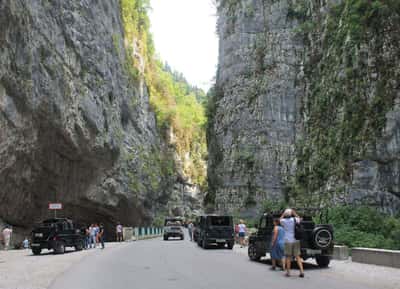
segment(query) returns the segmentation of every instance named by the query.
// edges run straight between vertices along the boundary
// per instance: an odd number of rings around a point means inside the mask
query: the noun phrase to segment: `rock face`
[[[166,147],[157,132],[154,114],[150,111],[147,90],[143,80],[133,81],[123,67],[126,61],[120,12],[119,1],[17,1],[7,0],[0,3],[0,204],[0,218],[12,225],[29,228],[32,223],[53,215],[47,209],[49,202],[58,201],[64,204],[63,216],[70,216],[81,222],[104,222],[110,226],[118,220],[125,224],[134,225],[148,222],[153,212],[167,203],[170,192],[168,188],[175,180],[163,176],[161,157]]]
[[[255,0],[226,0],[218,2],[218,33],[220,37],[220,51],[216,87],[212,105],[208,141],[210,155],[208,169],[210,194],[218,210],[231,212],[244,207],[256,207],[264,200],[281,200],[323,204],[332,200],[346,202],[361,202],[379,206],[393,212],[400,211],[399,181],[400,124],[399,101],[399,5],[392,2],[377,8],[368,3],[358,6],[352,1],[333,1]]]

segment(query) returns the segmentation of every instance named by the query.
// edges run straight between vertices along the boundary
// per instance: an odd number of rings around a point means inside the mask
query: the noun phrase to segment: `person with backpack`
[[[286,259],[286,276],[290,277],[291,262],[293,257],[295,258],[297,263],[300,270],[299,277],[304,278],[304,274],[303,263],[301,256],[300,240],[296,239],[295,235],[296,224],[300,224],[300,218],[298,214],[294,210],[290,209],[286,209],[280,218],[280,222],[284,230],[285,234],[284,240],[285,240],[284,248],[284,252]]]

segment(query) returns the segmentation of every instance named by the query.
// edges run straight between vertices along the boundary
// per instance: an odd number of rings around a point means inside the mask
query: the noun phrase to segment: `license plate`
[[[35,237],[43,237],[43,233],[35,233]]]
[[[321,250],[317,250],[307,249],[306,252],[309,256],[310,255],[321,254],[322,252]]]
[[[35,243],[31,244],[31,247],[40,247],[40,244],[36,244]]]
[[[218,243],[222,243],[225,242],[225,239],[216,239],[217,244]]]

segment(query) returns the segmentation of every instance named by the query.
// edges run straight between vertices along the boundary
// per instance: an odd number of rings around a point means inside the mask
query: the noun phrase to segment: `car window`
[[[209,224],[213,226],[229,226],[233,223],[231,223],[231,218],[226,216],[213,216],[209,218]]]
[[[259,227],[263,229],[265,229],[267,226],[267,220],[266,222],[267,218],[265,217],[263,217],[260,222],[260,223]]]

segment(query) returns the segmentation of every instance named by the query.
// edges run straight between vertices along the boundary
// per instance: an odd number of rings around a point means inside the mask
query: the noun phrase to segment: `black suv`
[[[210,244],[216,244],[221,248],[227,245],[229,249],[232,249],[234,245],[234,233],[233,220],[232,216],[225,216],[209,215],[204,216],[200,216],[196,228],[196,235],[197,244],[205,249],[209,248]]]
[[[164,225],[164,229],[163,238],[166,242],[170,237],[178,237],[182,240],[184,240],[184,233],[182,225],[183,221],[182,218],[176,217],[170,217],[165,219]]]
[[[334,242],[333,241],[333,225],[321,224],[316,225],[309,216],[305,216],[300,223],[303,229],[302,239],[300,240],[301,244],[301,257],[305,260],[309,258],[315,258],[317,263],[321,267],[326,267],[329,265],[331,257],[333,253]],[[250,236],[249,240],[248,255],[251,260],[257,261],[262,257],[266,255],[266,253],[270,251],[270,245],[272,237],[273,226],[273,218],[280,218],[280,215],[271,213],[265,213],[260,219],[258,226],[258,231]]]
[[[72,221],[68,219],[62,218],[55,218],[46,220],[36,225],[32,232],[31,239],[31,245],[32,251],[34,255],[39,255],[42,249],[53,249],[55,253],[60,254],[64,253],[66,247],[74,247],[78,251],[83,250],[84,240],[84,236],[82,232],[81,228],[76,227]]]

